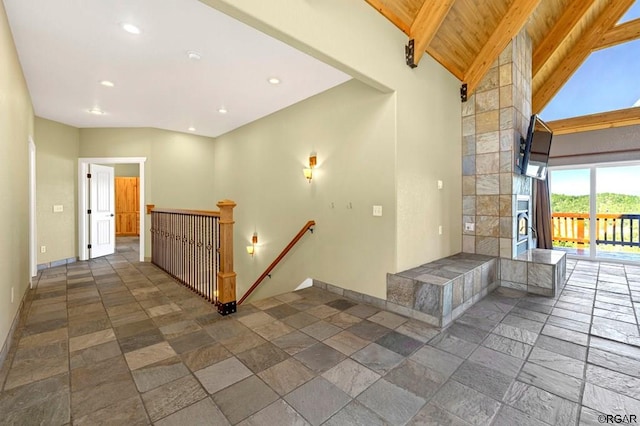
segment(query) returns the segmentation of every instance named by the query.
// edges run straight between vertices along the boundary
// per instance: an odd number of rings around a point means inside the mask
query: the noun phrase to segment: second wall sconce
[[[315,152],[311,152],[309,158],[309,165],[308,167],[303,169],[303,172],[305,177],[308,181],[310,184],[313,176],[313,170],[315,167],[317,163],[317,156]]]
[[[247,253],[253,256],[255,252],[255,246],[258,242],[258,235],[255,231],[252,237],[252,244],[246,247]]]

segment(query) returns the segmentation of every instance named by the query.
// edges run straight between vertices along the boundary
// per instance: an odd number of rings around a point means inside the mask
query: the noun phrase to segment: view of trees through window
[[[551,200],[553,216],[553,227],[554,247],[565,249],[574,254],[589,256],[623,258],[630,260],[640,260],[640,188],[634,183],[640,181],[640,165],[628,165],[626,166],[604,166],[584,168],[551,170],[550,178]],[[593,240],[590,229],[595,222],[595,253],[590,251]],[[590,216],[590,203],[595,196],[595,217]],[[591,173],[595,174],[595,187],[591,185]]]

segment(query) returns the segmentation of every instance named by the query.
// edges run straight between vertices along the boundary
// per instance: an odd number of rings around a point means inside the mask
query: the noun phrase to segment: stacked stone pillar
[[[531,195],[532,188],[531,179],[521,176],[516,169],[516,160],[521,136],[526,134],[531,114],[532,61],[532,41],[524,29],[511,42],[492,66],[467,102],[462,103],[462,139],[463,201],[463,252],[511,258],[516,255],[517,230],[516,199],[518,195]],[[474,223],[474,230],[465,230],[465,223]]]

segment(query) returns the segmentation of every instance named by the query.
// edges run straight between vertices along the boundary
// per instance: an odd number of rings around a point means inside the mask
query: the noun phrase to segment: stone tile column
[[[463,219],[463,252],[511,258],[516,255],[517,225],[515,206],[517,194],[530,195],[532,191],[531,179],[520,175],[515,169],[515,160],[518,153],[521,135],[526,135],[531,113],[531,98],[532,76],[531,71],[532,41],[524,29],[516,36],[487,73],[472,96],[462,106],[462,121]],[[474,223],[475,230],[466,230],[465,224]]]

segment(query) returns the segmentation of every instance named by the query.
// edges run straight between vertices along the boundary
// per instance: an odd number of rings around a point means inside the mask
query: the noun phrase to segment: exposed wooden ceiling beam
[[[418,12],[414,21],[410,29],[409,38],[414,39],[414,63],[418,64],[426,49],[437,32],[452,6],[455,0],[433,0],[435,1],[426,0],[423,4]]]
[[[384,16],[388,19],[401,30],[408,35],[410,34],[410,25],[405,22],[392,12],[390,8],[386,6],[384,2],[380,0],[365,0],[367,3],[377,10]]]
[[[574,133],[595,130],[633,125],[640,124],[640,106],[632,108],[571,118],[547,122],[547,124],[553,131],[555,135]]]
[[[516,36],[538,5],[541,0],[520,0],[513,2],[505,15],[482,48],[465,74],[464,82],[467,83],[468,94],[471,94],[494,62],[512,39]]]
[[[640,18],[615,26],[605,33],[593,49],[593,50],[597,50],[615,46],[616,45],[631,41],[640,38]]]
[[[551,75],[538,89],[533,95],[532,104],[532,109],[534,113],[539,113],[555,95],[577,69],[589,55],[594,47],[606,32],[615,25],[615,24],[632,4],[636,0],[607,0],[607,7],[604,8],[591,27],[583,33],[572,49],[570,54],[565,58],[561,62]]]
[[[572,0],[567,6],[562,15],[545,37],[534,50],[532,60],[532,73],[534,77],[571,32],[587,12],[595,0]]]

